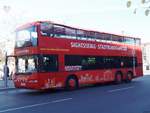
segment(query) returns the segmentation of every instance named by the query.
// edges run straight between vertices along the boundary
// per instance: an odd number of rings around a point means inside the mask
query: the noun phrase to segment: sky
[[[127,8],[126,6],[127,0],[0,0],[0,28],[1,32],[0,37],[0,41],[5,40],[7,36],[7,38],[11,39],[12,34],[13,34],[16,27],[25,23],[40,20],[48,20],[63,24],[69,25],[74,27],[93,30],[111,33],[115,34],[124,35],[141,38],[142,39],[142,43],[145,43],[150,42],[150,32],[149,28],[150,24],[150,14],[149,16],[145,16],[144,12],[146,5],[150,5],[150,3],[145,5],[141,5],[140,0],[131,0],[132,2],[131,8]],[[137,10],[136,14],[133,13],[135,8],[137,8]],[[3,7],[8,6],[9,8],[5,8]]]

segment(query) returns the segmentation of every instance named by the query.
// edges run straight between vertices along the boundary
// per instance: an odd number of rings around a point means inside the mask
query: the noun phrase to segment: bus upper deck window
[[[53,25],[49,23],[43,22],[45,23],[41,23],[40,29],[41,31],[41,35],[46,36],[52,36],[53,34]]]

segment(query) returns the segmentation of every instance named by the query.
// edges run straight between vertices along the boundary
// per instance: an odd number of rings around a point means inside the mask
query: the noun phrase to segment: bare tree
[[[148,16],[150,12],[150,0],[141,0],[141,4],[140,7],[136,7],[133,12],[135,15],[137,13],[137,9],[142,8],[146,11],[144,12],[146,17],[147,16]],[[127,8],[130,8],[132,5],[133,0],[132,2],[132,0],[128,0],[126,4]]]

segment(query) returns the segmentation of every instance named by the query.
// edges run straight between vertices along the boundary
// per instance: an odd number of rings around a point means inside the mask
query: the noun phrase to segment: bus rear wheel
[[[78,83],[78,79],[74,76],[69,76],[66,81],[66,90],[73,90],[78,89],[79,85]]]
[[[117,74],[116,72],[115,78],[115,82],[114,80],[115,84],[119,84],[122,83],[122,75],[119,71]]]

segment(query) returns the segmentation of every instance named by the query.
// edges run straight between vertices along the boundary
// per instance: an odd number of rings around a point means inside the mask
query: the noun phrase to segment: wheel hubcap
[[[128,79],[131,80],[132,79],[131,74],[128,74]]]
[[[70,81],[69,79],[69,86],[72,88],[76,87],[75,86],[75,80],[71,79]]]

